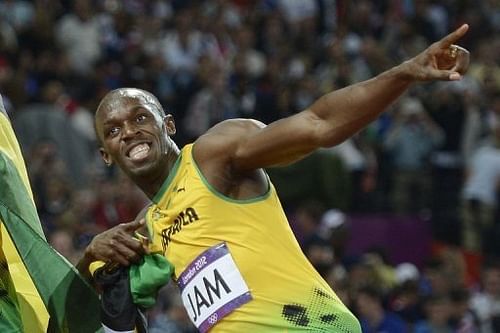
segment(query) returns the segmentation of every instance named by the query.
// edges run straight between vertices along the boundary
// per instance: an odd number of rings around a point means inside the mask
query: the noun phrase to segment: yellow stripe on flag
[[[1,226],[2,238],[2,247],[9,266],[9,270],[16,290],[25,332],[30,332],[37,333],[41,332],[45,333],[48,322],[48,314],[44,304],[37,291],[29,274],[19,256],[10,238],[3,225]]]

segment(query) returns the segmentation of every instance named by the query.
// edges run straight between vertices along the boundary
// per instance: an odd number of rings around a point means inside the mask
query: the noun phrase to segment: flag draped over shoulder
[[[97,295],[78,273],[74,267],[60,255],[46,242],[36,211],[26,171],[20,149],[0,97],[0,222],[1,226],[0,277],[0,332],[5,333],[23,332],[35,333],[46,332],[48,324],[50,333],[89,333],[102,332],[99,311],[100,307]]]

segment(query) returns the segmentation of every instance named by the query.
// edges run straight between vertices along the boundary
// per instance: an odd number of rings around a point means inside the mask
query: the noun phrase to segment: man
[[[396,333],[405,332],[407,331],[406,324],[400,316],[386,310],[383,305],[383,296],[381,291],[375,287],[371,286],[365,286],[356,292],[356,303],[363,333],[373,333],[377,332]]]
[[[193,322],[201,332],[299,332],[360,332],[359,323],[306,259],[292,233],[275,191],[263,168],[291,163],[304,157],[316,149],[336,145],[366,126],[411,85],[418,81],[445,80],[459,80],[468,67],[469,52],[453,44],[468,31],[468,25],[464,25],[417,56],[371,79],[325,95],[304,111],[266,126],[254,120],[235,119],[222,122],[180,151],[170,137],[176,132],[172,116],[165,114],[157,99],[149,93],[138,89],[126,88],[111,91],[101,102],[95,116],[96,132],[102,144],[101,152],[105,163],[118,165],[144,192],[153,201],[145,216],[151,239],[150,251],[163,253],[174,266],[174,280],[179,286],[185,307]],[[135,262],[144,251],[140,243],[131,237],[141,223],[134,222],[118,226],[96,237],[87,249],[80,268],[94,260],[112,261],[125,265]]]

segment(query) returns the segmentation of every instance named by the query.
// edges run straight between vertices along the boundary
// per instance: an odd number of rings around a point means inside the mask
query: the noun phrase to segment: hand
[[[141,259],[144,254],[148,252],[147,244],[140,240],[134,237],[134,232],[144,226],[145,221],[142,218],[141,220],[120,224],[95,236],[85,251],[85,256],[93,261],[98,260],[120,264],[124,266],[128,266],[133,263],[137,263]]]
[[[469,28],[467,24],[465,24],[439,41],[434,43],[421,53],[415,57],[407,61],[402,64],[402,69],[404,73],[410,80],[419,81],[444,80],[453,81],[460,80],[462,75],[466,72],[469,65],[469,52],[465,49],[454,44],[462,37],[463,37]]]

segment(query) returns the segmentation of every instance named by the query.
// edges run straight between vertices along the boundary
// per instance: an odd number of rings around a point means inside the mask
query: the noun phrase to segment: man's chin
[[[138,178],[146,176],[150,174],[152,169],[153,169],[153,165],[150,163],[144,163],[141,165],[127,165],[126,168],[126,173],[133,178]]]

